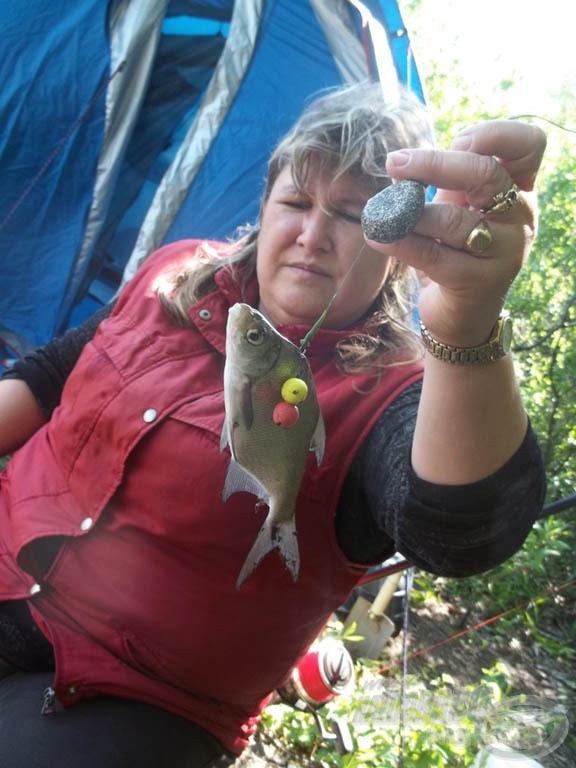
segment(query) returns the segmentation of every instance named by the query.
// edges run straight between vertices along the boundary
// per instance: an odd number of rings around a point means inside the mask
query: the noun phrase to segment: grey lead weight
[[[391,243],[404,237],[413,229],[424,211],[425,199],[425,188],[420,182],[409,180],[402,180],[385,188],[368,200],[362,212],[361,218],[363,230],[367,238],[382,243]]]

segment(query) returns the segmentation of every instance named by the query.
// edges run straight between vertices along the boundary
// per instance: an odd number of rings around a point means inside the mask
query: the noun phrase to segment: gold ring
[[[489,248],[493,240],[493,236],[487,224],[483,219],[472,229],[465,242],[465,245],[468,251],[474,254],[482,254]]]
[[[516,184],[514,184],[505,192],[501,192],[494,195],[492,199],[492,204],[486,207],[481,209],[481,213],[498,213],[507,212],[517,204],[519,200],[519,190]]]

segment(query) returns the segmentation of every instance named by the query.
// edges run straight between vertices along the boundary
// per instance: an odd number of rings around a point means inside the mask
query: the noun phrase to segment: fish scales
[[[238,577],[237,588],[241,585],[264,557],[274,549],[278,550],[293,578],[297,578],[299,570],[299,555],[294,514],[297,497],[310,450],[314,450],[319,464],[324,451],[325,432],[312,375],[307,359],[294,344],[280,334],[258,311],[246,304],[238,303],[229,310],[224,378],[225,416],[221,448],[229,445],[232,458],[228,469],[223,492],[224,501],[234,492],[243,491],[251,493],[269,505],[268,515]],[[274,408],[282,401],[281,390],[284,383],[293,377],[306,382],[308,393],[304,400],[298,403],[299,417],[295,424],[286,429],[274,422]]]

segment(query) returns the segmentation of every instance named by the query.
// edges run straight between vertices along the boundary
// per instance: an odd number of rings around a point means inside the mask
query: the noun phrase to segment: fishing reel
[[[294,669],[286,683],[276,691],[280,699],[297,710],[311,714],[322,739],[328,743],[332,743],[339,754],[351,754],[354,750],[353,741],[348,723],[344,718],[337,717],[326,719],[321,716],[319,710],[335,698],[352,690],[355,682],[355,676],[353,660],[344,645],[336,640],[327,638],[316,641]]]

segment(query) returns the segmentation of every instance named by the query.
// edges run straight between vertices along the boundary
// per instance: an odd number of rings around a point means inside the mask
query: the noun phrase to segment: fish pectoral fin
[[[245,492],[253,494],[264,501],[268,505],[270,501],[269,493],[264,487],[256,478],[233,459],[231,459],[228,469],[222,493],[222,498],[225,502],[234,492]]]
[[[326,439],[325,427],[322,415],[319,411],[317,424],[311,440],[310,450],[314,451],[317,463],[319,466],[324,455]]]
[[[240,401],[239,406],[242,417],[242,422],[246,429],[250,429],[252,426],[254,418],[254,414],[252,400],[251,384],[249,380],[245,380],[242,385],[240,392]]]
[[[268,515],[249,553],[239,574],[236,584],[236,589],[239,589],[265,556],[274,549],[278,550],[293,580],[297,580],[299,572],[300,560],[295,521],[294,517],[287,521],[276,524],[270,522],[270,515]]]

